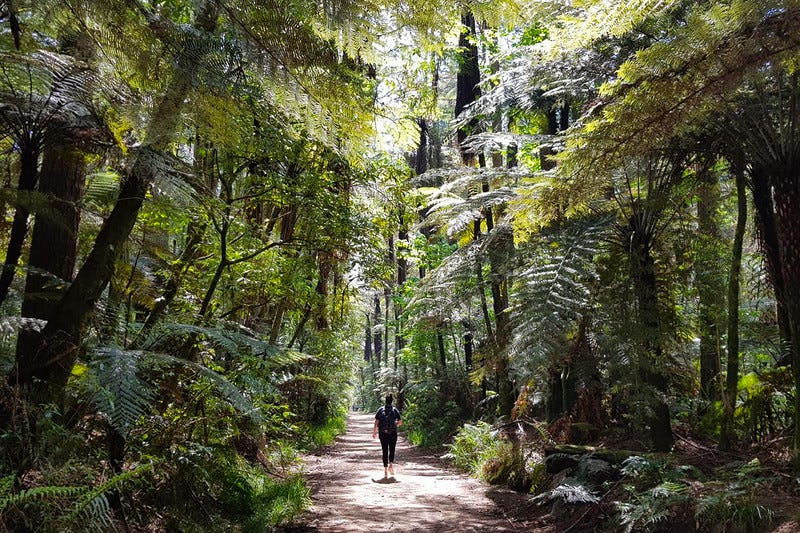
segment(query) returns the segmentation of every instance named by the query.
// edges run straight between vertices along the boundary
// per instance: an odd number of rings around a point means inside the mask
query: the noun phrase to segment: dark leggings
[[[382,450],[382,456],[384,467],[387,467],[389,463],[394,463],[395,448],[396,446],[398,434],[394,432],[387,434],[382,432],[379,434]]]

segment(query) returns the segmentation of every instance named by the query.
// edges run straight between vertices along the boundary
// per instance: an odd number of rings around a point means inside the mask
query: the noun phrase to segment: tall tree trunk
[[[735,442],[734,417],[737,396],[739,375],[739,323],[740,279],[744,236],[746,231],[747,209],[747,201],[744,171],[740,164],[735,166],[734,173],[736,182],[737,198],[737,220],[733,245],[731,253],[731,262],[728,285],[727,368],[725,391],[723,398],[723,415],[719,447],[723,450],[730,450]]]
[[[444,337],[440,328],[437,328],[436,336],[437,340],[437,349],[439,356],[439,364],[443,376],[446,376],[447,370],[447,361],[445,345],[444,341]]]
[[[402,323],[403,325],[402,316],[404,308],[399,298],[394,307],[394,311],[396,327],[395,334],[395,349],[394,368],[398,367],[397,355],[404,349],[406,340],[403,336]],[[408,260],[404,253],[398,248],[397,259],[397,290],[402,291],[407,280],[408,270]],[[399,221],[398,238],[398,245],[402,245],[404,250],[410,249],[408,226],[402,205],[398,214]],[[402,384],[398,384],[398,388],[402,388]]]
[[[717,213],[720,205],[720,189],[718,180],[709,168],[709,162],[702,160],[698,163],[697,211],[698,225],[697,253],[694,268],[699,300],[700,373],[701,383],[701,397],[708,401],[717,401],[720,396],[720,351],[722,344],[722,330],[724,322],[724,283],[721,274],[724,269],[724,261],[722,256],[720,226]]]
[[[492,245],[489,253],[492,299],[495,323],[495,349],[496,372],[498,383],[499,407],[502,416],[510,416],[515,403],[514,385],[510,377],[510,363],[508,352],[512,332],[509,311],[508,271],[512,262],[514,253],[514,243],[513,230],[508,226],[498,226],[493,229],[492,234],[488,237],[497,242]]]
[[[795,390],[800,391],[800,282],[800,246],[800,169],[796,162],[792,161],[783,168],[781,174],[773,176],[776,206],[776,222],[778,242],[781,260],[781,271],[783,279],[787,281],[785,285],[783,304],[786,308],[791,342],[792,368]],[[794,394],[794,418],[793,449],[795,456],[800,456],[800,394]]]
[[[381,328],[377,327],[381,322],[382,317],[381,312],[381,304],[379,295],[376,293],[374,296],[374,315],[373,322],[376,326],[373,338],[375,359],[378,366],[380,368],[381,358],[383,347]]]
[[[468,374],[472,372],[473,368],[473,334],[470,329],[466,329],[463,334],[463,344],[465,363],[465,367]]]
[[[315,329],[318,331],[328,330],[330,325],[328,317],[328,296],[329,276],[333,267],[333,259],[330,253],[325,251],[320,251],[317,255],[317,262],[319,279],[315,290],[318,300],[315,309]]]
[[[371,362],[373,358],[372,343],[372,334],[371,330],[372,328],[369,315],[367,313],[366,318],[365,334],[364,355],[364,360],[370,362]]]
[[[425,118],[417,118],[417,124],[420,130],[419,142],[417,148],[414,163],[414,170],[417,177],[427,171],[428,167],[428,124]]]
[[[86,172],[85,155],[78,150],[53,144],[46,149],[43,157],[39,190],[50,198],[52,210],[59,218],[55,219],[37,215],[33,228],[28,262],[31,267],[27,273],[24,298],[21,311],[22,316],[49,320],[51,310],[64,291],[64,286],[53,282],[53,278],[71,282],[75,266],[80,210],[78,206],[82,197]],[[23,358],[34,349],[39,335],[34,331],[21,330],[17,342],[17,359]]]
[[[12,281],[13,282],[27,233],[29,212],[28,208],[18,204],[15,210],[4,263],[0,277],[0,304],[7,298]],[[29,193],[34,190],[38,179],[39,150],[35,142],[23,146],[20,158],[20,173],[17,190],[21,193]],[[24,201],[28,198],[19,198]]]
[[[461,14],[461,22],[462,26],[458,41],[459,57],[459,68],[456,81],[456,99],[454,113],[457,117],[471,104],[480,97],[481,93],[479,86],[480,82],[480,74],[478,50],[475,38],[476,34],[476,25],[474,15],[467,9]],[[477,126],[477,120],[472,119],[467,126],[457,129],[456,140],[460,149],[464,141],[469,136]],[[462,161],[466,164],[474,164],[474,156],[461,149]]]

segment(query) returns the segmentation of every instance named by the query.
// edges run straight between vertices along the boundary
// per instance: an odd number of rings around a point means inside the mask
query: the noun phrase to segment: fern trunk
[[[781,272],[784,280],[794,280],[790,283],[786,283],[783,302],[787,311],[791,341],[792,371],[796,391],[800,391],[800,283],[796,282],[800,279],[800,176],[796,162],[790,160],[787,165],[772,177],[776,207],[776,221],[779,252],[782,261]],[[794,415],[793,450],[795,457],[800,456],[800,394],[794,394]]]
[[[42,163],[39,191],[50,196],[52,211],[59,216],[57,220],[37,215],[33,228],[28,262],[31,268],[27,273],[24,298],[21,310],[21,316],[48,320],[55,301],[63,294],[65,284],[52,283],[53,277],[68,282],[72,280],[77,251],[77,238],[80,215],[78,207],[83,194],[83,187],[86,174],[86,164],[84,154],[72,148],[52,145],[45,150]],[[17,360],[32,351],[38,338],[38,333],[22,329],[18,337],[16,352]]]
[[[495,323],[495,347],[496,370],[498,382],[499,408],[502,416],[510,416],[515,403],[514,386],[510,376],[510,364],[508,351],[511,341],[512,330],[509,311],[509,286],[508,274],[514,253],[513,230],[507,226],[499,226],[494,230],[492,238],[497,241],[491,248],[489,255],[493,307]]]
[[[652,237],[645,228],[647,216],[645,212],[633,215],[630,220],[630,235],[629,262],[630,272],[638,307],[639,342],[641,349],[637,363],[637,372],[642,383],[652,388],[654,393],[651,402],[653,412],[649,420],[651,441],[656,451],[670,451],[673,441],[669,409],[664,396],[667,392],[668,382],[664,368],[663,353],[660,328],[660,313],[658,303],[658,287],[654,259],[651,251]]]
[[[753,165],[750,172],[751,178],[753,203],[755,214],[755,220],[761,247],[777,303],[776,312],[782,351],[782,362],[789,365],[792,361],[791,346],[791,337],[788,313],[786,305],[786,282],[783,277],[782,264],[779,248],[772,191],[769,181],[769,171],[762,166]]]

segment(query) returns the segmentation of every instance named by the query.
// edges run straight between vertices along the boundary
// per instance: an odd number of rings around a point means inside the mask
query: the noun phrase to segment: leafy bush
[[[494,447],[495,439],[492,435],[491,427],[486,422],[479,422],[475,425],[466,424],[460,429],[454,438],[452,444],[447,445],[450,451],[448,457],[452,459],[455,465],[473,474],[479,473]]]
[[[291,474],[284,479],[277,479],[267,474],[262,468],[249,465],[243,462],[236,464],[229,464],[225,470],[225,476],[219,488],[220,500],[220,509],[233,515],[247,532],[270,531],[274,527],[291,521],[308,508],[310,504],[310,492],[301,475]]]
[[[543,462],[536,460],[535,456],[526,456],[519,445],[515,447],[514,443],[503,438],[499,432],[494,430],[486,422],[479,422],[475,425],[465,424],[454,437],[453,443],[447,445],[450,451],[446,456],[452,460],[456,466],[484,479],[491,484],[505,484],[517,491],[532,491],[540,487],[546,476],[546,468]]]

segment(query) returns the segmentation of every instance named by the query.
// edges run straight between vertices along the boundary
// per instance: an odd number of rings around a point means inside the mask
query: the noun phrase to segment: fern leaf
[[[0,499],[0,513],[12,507],[18,507],[25,504],[59,500],[65,498],[75,498],[88,491],[87,487],[73,486],[42,486],[20,491],[20,492],[8,495]]]
[[[96,529],[102,530],[111,524],[112,514],[106,494],[117,489],[123,484],[153,470],[155,463],[147,463],[138,465],[135,469],[120,473],[93,488],[80,498],[72,507],[68,516],[71,522],[77,519],[79,515],[83,515],[89,523],[102,526]]]
[[[106,346],[95,351],[90,367],[96,376],[98,389],[93,397],[99,411],[107,417],[111,425],[124,437],[140,418],[150,411],[155,392],[153,387],[143,382],[137,375],[138,367],[142,356],[141,352],[125,350]]]

